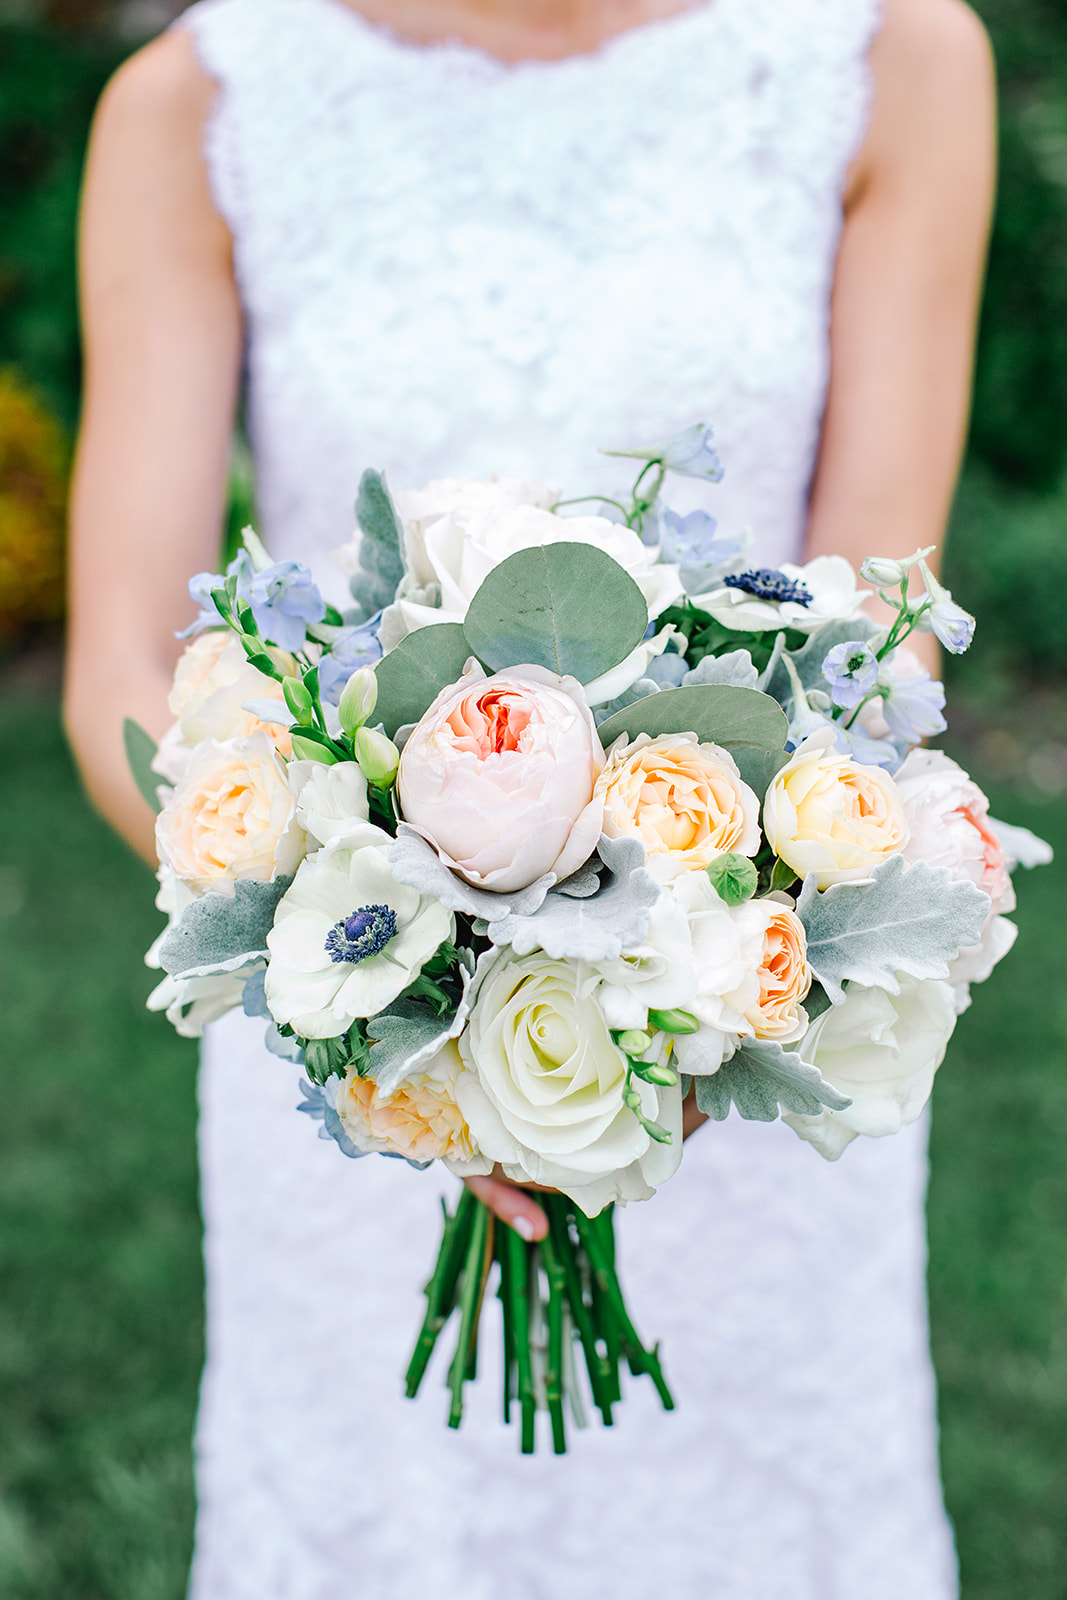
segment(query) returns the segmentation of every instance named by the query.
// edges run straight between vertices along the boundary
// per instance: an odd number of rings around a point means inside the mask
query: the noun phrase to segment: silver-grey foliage
[[[160,946],[159,959],[163,970],[173,977],[212,976],[234,971],[252,960],[268,956],[266,938],[272,926],[278,903],[293,881],[291,876],[281,876],[268,883],[240,879],[234,883],[232,896],[210,892],[186,906],[178,922],[169,929]]]
[[[520,956],[542,948],[551,958],[596,961],[613,959],[644,941],[651,909],[659,897],[659,889],[645,867],[644,847],[636,839],[603,837],[597,850],[605,868],[595,893],[577,898],[566,883],[550,891],[536,910],[526,913],[514,907],[508,914],[488,920],[488,936],[495,945],[510,945]]]
[[[694,1078],[697,1108],[716,1121],[725,1120],[732,1102],[745,1120],[776,1121],[780,1110],[807,1115],[818,1115],[824,1106],[836,1110],[843,1110],[852,1103],[826,1082],[816,1068],[804,1062],[798,1054],[770,1041],[747,1040],[715,1074]]]

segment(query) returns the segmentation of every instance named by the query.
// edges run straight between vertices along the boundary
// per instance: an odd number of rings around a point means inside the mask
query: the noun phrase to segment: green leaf
[[[375,666],[378,690],[375,712],[391,739],[400,726],[417,722],[442,689],[454,683],[461,677],[466,662],[473,653],[463,626],[457,622],[428,625],[408,635]]]
[[[155,756],[158,747],[155,741],[134,719],[128,717],[124,720],[123,731],[126,759],[138,790],[155,813],[162,809],[157,790],[163,780],[151,770],[151,763]]]
[[[745,1120],[773,1121],[779,1116],[779,1108],[797,1114],[818,1115],[825,1105],[837,1110],[845,1109],[852,1102],[824,1080],[816,1068],[804,1062],[799,1055],[769,1041],[747,1040],[716,1073],[695,1077],[695,1096],[698,1109],[715,1120],[725,1120],[732,1102]]]
[[[788,730],[787,716],[775,700],[757,690],[728,685],[708,685],[665,690],[641,700],[610,717],[597,729],[605,748],[623,733],[632,739],[642,732],[654,737],[666,733],[693,732],[700,742],[717,744],[727,749],[737,762],[744,780],[762,797],[771,778],[785,759],[784,746]]]
[[[625,570],[603,551],[583,543],[556,543],[517,552],[490,571],[471,602],[463,625],[472,649],[494,672],[527,662],[587,684],[626,658],[641,640],[648,625],[648,607],[638,586]]]
[[[403,530],[383,473],[369,469],[363,473],[358,491],[355,510],[361,533],[359,552],[360,571],[350,581],[351,592],[367,618],[393,601],[403,573]]]

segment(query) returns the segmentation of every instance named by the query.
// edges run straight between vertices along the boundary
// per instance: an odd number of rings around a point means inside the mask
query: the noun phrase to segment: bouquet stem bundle
[[[504,1370],[503,1416],[509,1423],[517,1401],[522,1454],[534,1452],[536,1411],[543,1408],[549,1415],[554,1453],[566,1453],[564,1395],[579,1426],[586,1424],[573,1366],[574,1344],[581,1346],[594,1403],[607,1427],[613,1424],[613,1406],[621,1400],[620,1365],[624,1360],[633,1375],[648,1374],[666,1410],[675,1408],[655,1347],[647,1348],[639,1338],[626,1305],[616,1271],[612,1207],[590,1220],[562,1194],[537,1194],[550,1223],[547,1236],[528,1244],[465,1188],[453,1214],[444,1206],[444,1230],[435,1266],[426,1288],[426,1311],[406,1375],[407,1397],[416,1397],[437,1341],[453,1313],[458,1311],[459,1334],[446,1380],[450,1394],[449,1427],[458,1428],[462,1422],[465,1384],[475,1378],[480,1315],[493,1265],[498,1267],[497,1293],[503,1312]]]

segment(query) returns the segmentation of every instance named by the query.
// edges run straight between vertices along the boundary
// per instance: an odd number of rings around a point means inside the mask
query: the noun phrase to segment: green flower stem
[[[501,1304],[503,1328],[504,1357],[503,1366],[503,1421],[509,1425],[511,1418],[511,1404],[516,1391],[516,1349],[513,1302],[511,1282],[511,1257],[506,1235],[509,1230],[500,1225],[495,1231],[495,1252],[500,1274],[497,1294]]]
[[[546,1376],[546,1397],[551,1425],[554,1453],[559,1454],[567,1453],[563,1407],[563,1312],[566,1283],[564,1270],[550,1232],[541,1242],[541,1252],[548,1281],[549,1295],[547,1315],[548,1329],[548,1358]]]
[[[612,1374],[608,1360],[598,1349],[596,1331],[590,1309],[585,1300],[578,1259],[569,1230],[569,1207],[563,1197],[546,1196],[541,1200],[550,1222],[550,1234],[565,1277],[565,1285],[572,1316],[582,1344],[594,1401],[606,1426],[612,1426]]]
[[[643,1346],[628,1314],[615,1271],[604,1245],[602,1234],[590,1225],[588,1219],[576,1211],[575,1218],[580,1236],[590,1258],[594,1272],[618,1321],[622,1335],[621,1342],[633,1374],[647,1373],[656,1388],[665,1410],[674,1409],[674,1400],[664,1378],[659,1362],[657,1349],[648,1350]]]
[[[532,1454],[535,1447],[535,1418],[536,1404],[534,1395],[530,1343],[529,1305],[527,1295],[528,1247],[517,1233],[508,1226],[503,1231],[504,1242],[509,1255],[509,1287],[511,1299],[518,1379],[518,1389],[521,1411],[521,1453]]]
[[[452,1396],[448,1422],[449,1428],[459,1428],[463,1412],[463,1387],[467,1378],[472,1343],[477,1339],[477,1327],[485,1276],[485,1255],[489,1232],[489,1209],[479,1201],[476,1205],[464,1263],[459,1303],[460,1325],[458,1341],[448,1376],[448,1387]]]
[[[432,1275],[425,1289],[427,1307],[424,1319],[406,1375],[406,1392],[409,1399],[416,1396],[439,1335],[454,1308],[457,1283],[467,1249],[477,1201],[470,1191],[464,1188],[454,1213],[450,1215],[444,1205],[445,1225],[441,1245]]]
[[[495,1252],[496,1217],[491,1211],[487,1217],[485,1247],[481,1266],[479,1290],[474,1311],[465,1372],[465,1381],[474,1381],[477,1375],[477,1354],[480,1317],[489,1275]]]

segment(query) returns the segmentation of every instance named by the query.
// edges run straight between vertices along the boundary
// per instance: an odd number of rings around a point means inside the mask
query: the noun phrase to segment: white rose
[[[651,911],[646,935],[640,947],[623,953],[620,957],[595,964],[602,980],[598,998],[609,1027],[616,1030],[645,1029],[649,1010],[690,1010],[698,988],[698,972],[690,930],[682,898],[665,891]]]
[[[740,631],[758,631],[788,628],[809,633],[831,620],[851,620],[864,615],[863,607],[867,594],[857,589],[856,573],[849,562],[841,556],[819,556],[804,565],[786,563],[770,572],[772,577],[782,576],[791,584],[801,584],[811,597],[807,604],[789,600],[781,601],[763,598],[742,588],[720,585],[704,594],[691,596],[691,604],[715,617],[723,626]],[[758,581],[758,572],[751,575]]]
[[[893,1134],[919,1117],[929,1098],[935,1071],[941,1063],[956,1022],[955,994],[949,982],[900,977],[900,995],[849,983],[844,1002],[820,1014],[796,1048],[800,1057],[818,1069],[829,1084],[853,1101],[844,1111],[823,1110],[819,1116],[784,1114],[784,1120],[827,1159],[835,1160],[858,1134],[877,1137]]]
[[[290,1024],[301,1037],[321,1039],[340,1036],[356,1019],[377,1015],[407,987],[443,941],[454,936],[454,919],[440,902],[396,881],[390,870],[386,853],[393,840],[369,822],[337,839],[304,861],[277,909],[267,941],[270,960],[265,979],[265,1000],[277,1024]]]
[[[458,1045],[468,1071],[456,1083],[456,1097],[478,1147],[517,1181],[531,1180],[559,1188],[591,1216],[613,1201],[646,1200],[676,1169],[681,1156],[681,1088],[658,1089],[634,1079],[645,1115],[665,1127],[672,1135],[670,1144],[656,1143],[623,1101],[628,1062],[614,1042],[597,997],[599,974],[585,963],[556,961],[539,952],[520,958],[506,948],[481,959],[471,1020]]]
[[[522,550],[569,542],[593,545],[606,553],[629,573],[643,593],[651,618],[682,597],[684,591],[676,567],[658,563],[655,550],[645,546],[634,531],[599,517],[560,517],[539,506],[519,505],[492,510],[453,510],[429,524],[423,536],[421,552],[412,554],[421,571],[407,574],[401,584],[396,602],[384,612],[379,637],[385,650],[391,649],[408,633],[424,626],[445,622],[463,622],[469,604],[487,575],[508,557]]]
[[[289,786],[293,797],[297,820],[314,842],[324,845],[353,831],[358,832],[369,816],[367,780],[356,762],[339,762],[331,766],[315,761],[291,761],[288,765]]]
[[[743,927],[720,898],[703,871],[690,871],[675,879],[671,885],[671,902],[686,919],[698,979],[696,994],[686,1008],[702,1023],[698,1033],[673,1039],[678,1068],[691,1075],[713,1074],[733,1053],[740,1036],[753,1032],[744,1012],[729,997],[740,998],[750,980],[758,997],[758,982],[750,975],[750,958],[758,961],[762,940],[757,941],[758,950],[746,950]]]

